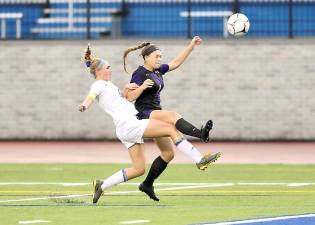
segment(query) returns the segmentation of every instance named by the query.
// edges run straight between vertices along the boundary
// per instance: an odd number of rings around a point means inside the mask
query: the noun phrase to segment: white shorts
[[[128,148],[132,146],[137,143],[144,143],[143,138],[143,136],[144,132],[148,125],[149,121],[149,119],[144,119],[140,120],[135,117],[134,117],[129,120],[121,124],[116,127],[116,132],[117,136],[124,145]]]

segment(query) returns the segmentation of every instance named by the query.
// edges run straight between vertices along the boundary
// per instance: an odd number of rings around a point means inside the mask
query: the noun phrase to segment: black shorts
[[[140,112],[136,115],[138,119],[149,119],[150,117],[151,112],[155,110],[162,110],[160,109],[147,109],[145,110],[144,110]]]

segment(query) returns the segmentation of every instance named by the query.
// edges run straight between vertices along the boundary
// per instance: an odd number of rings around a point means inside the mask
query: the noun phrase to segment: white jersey
[[[95,94],[97,97],[99,105],[102,109],[112,117],[116,127],[117,126],[125,122],[135,116],[138,112],[135,108],[134,105],[125,98],[121,96],[120,89],[110,81],[101,80],[97,80],[91,85],[90,94]]]

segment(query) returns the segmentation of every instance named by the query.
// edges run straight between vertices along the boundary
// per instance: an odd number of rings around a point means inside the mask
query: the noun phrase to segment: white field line
[[[0,203],[16,202],[33,201],[43,200],[54,199],[72,198],[88,196],[92,196],[92,194],[81,194],[80,195],[76,195],[56,196],[47,197],[29,198],[18,199],[6,200],[0,200]],[[154,190],[158,192],[161,191],[179,190],[188,189],[195,189],[202,188],[213,187],[213,184],[209,184],[207,185],[187,186],[176,187],[168,188],[164,188],[156,189]],[[125,191],[111,192],[107,192],[103,194],[105,195],[115,195],[124,194],[137,193],[141,192],[137,190],[135,191]],[[231,186],[230,184],[226,184],[225,186]]]
[[[122,221],[119,223],[124,224],[132,224],[147,223],[151,221],[149,220],[135,220],[131,221]]]
[[[188,189],[193,189],[213,187],[222,187],[239,185],[244,186],[256,185],[261,186],[277,185],[281,185],[293,187],[312,185],[314,185],[315,183],[156,183],[155,186],[177,186],[182,185],[179,187],[174,187],[162,188],[156,189],[157,192],[160,191],[183,190]],[[51,185],[72,186],[91,185],[91,183],[76,183],[54,182],[1,182],[0,185]],[[54,196],[49,197],[29,198],[20,199],[4,200],[0,200],[0,203],[14,202],[33,201],[42,200],[55,199],[72,198],[88,196],[92,196],[92,194],[82,194],[78,195]],[[107,192],[103,194],[105,195],[127,194],[132,193],[140,193],[137,189],[136,191],[129,191]],[[136,186],[140,183],[133,183],[123,183],[119,185],[129,185]]]
[[[291,183],[287,185],[290,187],[295,187],[304,186],[308,186],[311,184],[307,183]]]
[[[315,185],[315,183],[309,182],[303,182],[299,183],[293,182],[253,182],[247,183],[241,182],[235,183],[231,182],[228,182],[224,183],[154,183],[154,186],[186,186],[207,185],[212,185],[215,187],[223,186],[227,185],[244,186],[290,186],[288,187],[306,186]],[[85,186],[92,185],[92,182],[0,182],[0,186],[13,185],[22,185],[29,186],[45,185],[64,186]],[[126,183],[122,183],[119,185],[132,186],[137,186],[141,183],[128,182]]]
[[[163,191],[180,190],[196,189],[201,188],[214,187],[213,184],[209,184],[207,185],[188,186],[175,187],[167,188],[163,188],[155,189],[155,192]],[[138,193],[141,191],[120,191],[118,192],[112,192],[104,193],[104,195],[108,195],[125,194],[134,193]],[[230,184],[226,184],[223,186],[231,186]],[[217,187],[216,185],[215,187]],[[221,185],[220,187],[222,187]]]
[[[228,222],[224,222],[214,223],[202,224],[205,225],[231,225],[246,224],[250,224],[262,222],[271,221],[285,220],[299,218],[306,218],[315,217],[315,214],[306,214],[304,215],[286,216],[276,217],[268,218],[254,219],[238,221]]]
[[[30,186],[47,185],[64,186],[82,186],[91,185],[92,183],[93,182],[87,183],[80,183],[62,182],[0,182],[0,186],[13,185],[21,185]]]
[[[19,224],[28,224],[43,223],[48,223],[51,221],[41,220],[34,220],[30,221],[19,221]]]

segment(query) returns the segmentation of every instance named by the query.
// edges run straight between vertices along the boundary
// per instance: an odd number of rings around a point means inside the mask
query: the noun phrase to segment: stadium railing
[[[226,22],[231,13],[239,12],[244,13],[249,18],[251,25],[248,37],[282,37],[315,36],[315,0],[0,0],[0,13],[22,13],[23,17],[18,21],[7,19],[2,32],[2,39],[25,39],[96,39],[104,37],[120,38],[129,37],[142,37],[165,38],[191,37],[195,35],[220,38],[227,37]],[[21,23],[21,30],[15,23]]]
[[[6,21],[12,19],[16,21],[16,39],[20,39],[21,37],[21,20],[23,16],[23,13],[0,13],[1,29],[1,39],[5,39],[6,37]]]

